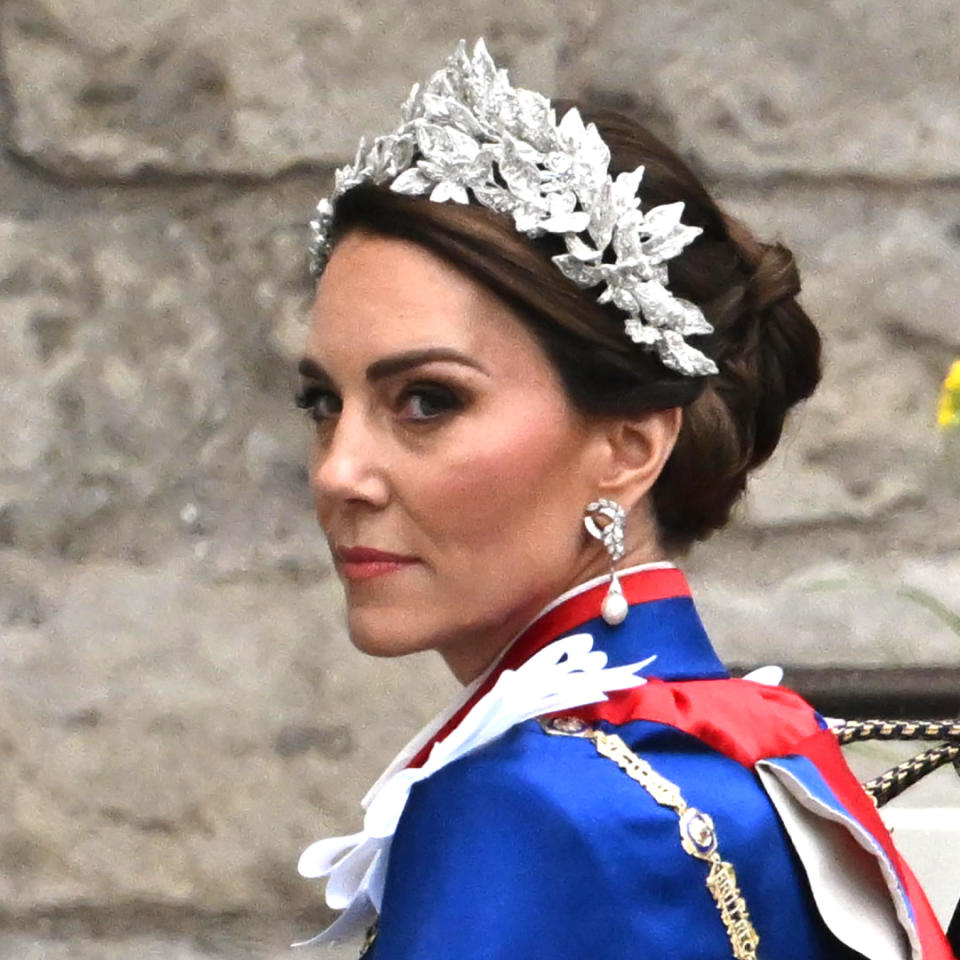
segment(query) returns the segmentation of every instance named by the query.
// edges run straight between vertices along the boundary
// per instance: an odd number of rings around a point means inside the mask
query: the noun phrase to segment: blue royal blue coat
[[[624,624],[610,628],[598,615],[604,586],[570,591],[513,646],[489,679],[554,638],[586,631],[614,666],[657,656],[646,672],[651,683],[599,706],[575,711],[587,730],[616,735],[691,807],[711,817],[719,857],[735,871],[735,884],[759,944],[741,955],[707,882],[708,862],[688,852],[677,810],[663,804],[585,736],[561,735],[539,719],[519,723],[497,739],[414,784],[392,839],[376,937],[364,956],[369,960],[504,960],[518,957],[569,960],[725,958],[740,955],[783,960],[814,960],[863,956],[947,960],[951,955],[917,884],[851,790],[852,774],[823,772],[835,761],[809,760],[802,749],[745,759],[737,740],[778,742],[777,723],[793,723],[788,711],[744,695],[751,682],[732,679],[713,650],[680,571],[638,570],[620,575],[631,608]],[[712,702],[732,720],[696,724],[657,708],[658,699],[690,714],[713,715]],[[819,716],[786,691],[810,716],[810,737],[833,739]],[[739,716],[740,697],[750,715]]]

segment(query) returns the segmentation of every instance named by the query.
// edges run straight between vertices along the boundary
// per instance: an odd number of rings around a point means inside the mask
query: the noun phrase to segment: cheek
[[[528,410],[524,417],[508,420],[498,416],[493,423],[476,424],[439,467],[430,486],[433,493],[431,513],[444,522],[435,532],[445,546],[459,546],[473,554],[489,546],[500,554],[512,543],[525,544],[533,538],[548,539],[556,524],[570,523],[569,517],[580,509],[575,464],[579,444],[568,422],[556,420],[556,411],[552,409]]]

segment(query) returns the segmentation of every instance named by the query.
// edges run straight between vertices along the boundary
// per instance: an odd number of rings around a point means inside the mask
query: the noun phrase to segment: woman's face
[[[346,592],[350,636],[357,647],[369,653],[389,656],[436,648],[463,682],[480,673],[502,648],[549,600],[583,579],[609,569],[601,546],[586,535],[582,522],[584,505],[596,497],[601,445],[598,433],[571,408],[557,374],[540,346],[511,310],[490,292],[413,242],[353,231],[339,242],[319,282],[304,361],[302,401],[317,424],[309,475],[317,513]],[[351,562],[344,550],[367,548],[404,557],[403,562]]]

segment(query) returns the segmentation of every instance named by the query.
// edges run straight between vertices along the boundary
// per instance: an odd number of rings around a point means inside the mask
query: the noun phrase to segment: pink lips
[[[412,563],[416,562],[416,558],[393,554],[366,547],[337,547],[334,552],[344,577],[353,580],[362,580],[384,575],[399,570]]]

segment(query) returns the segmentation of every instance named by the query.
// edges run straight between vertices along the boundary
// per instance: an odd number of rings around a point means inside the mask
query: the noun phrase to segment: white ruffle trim
[[[413,785],[450,763],[495,740],[517,724],[542,715],[606,700],[606,692],[634,688],[647,681],[636,673],[657,658],[608,669],[606,653],[593,649],[593,637],[585,632],[559,639],[538,652],[516,670],[503,670],[492,689],[479,700],[449,735],[434,745],[423,767],[398,769],[381,779],[362,802],[366,810],[361,832],[317,841],[304,850],[297,865],[301,875],[308,878],[327,878],[325,897],[327,905],[342,912],[337,920],[319,934],[294,946],[343,940],[364,932],[380,912],[391,841]]]

